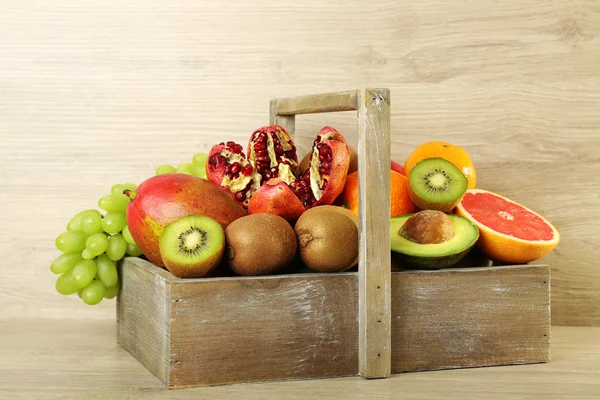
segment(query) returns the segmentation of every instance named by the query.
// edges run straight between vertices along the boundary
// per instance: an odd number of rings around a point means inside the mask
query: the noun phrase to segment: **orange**
[[[393,217],[419,211],[412,201],[408,193],[408,180],[404,175],[392,170],[390,172],[390,217]],[[353,212],[358,216],[358,171],[350,173],[347,177],[346,182],[341,198],[344,206]]]
[[[480,231],[478,245],[484,255],[493,260],[505,263],[520,264],[534,261],[546,255],[558,245],[560,238],[558,231],[552,224],[535,212],[513,201],[494,193],[478,189],[468,189],[456,209],[457,214],[468,219],[478,227]]]
[[[468,177],[468,189],[475,188],[476,180],[476,172],[469,154],[462,148],[445,142],[435,141],[425,143],[417,147],[409,156],[405,162],[404,167],[405,174],[408,175],[412,167],[417,163],[428,158],[442,158],[452,163],[461,170]]]

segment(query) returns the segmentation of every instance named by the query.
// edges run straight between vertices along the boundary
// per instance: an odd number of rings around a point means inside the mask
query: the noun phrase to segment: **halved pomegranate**
[[[300,178],[289,182],[279,178],[270,180],[255,192],[250,201],[248,209],[249,214],[267,212],[276,214],[290,220],[299,217],[301,208],[306,209],[319,205],[331,205],[343,190],[350,161],[350,154],[344,137],[337,131],[328,127],[328,131],[321,131],[314,142],[310,159],[310,166]]]
[[[272,125],[259,128],[252,133],[248,146],[248,158],[262,177],[262,181],[265,182],[273,178],[278,178],[287,183],[290,183],[295,180],[299,170],[296,148],[291,138],[284,128],[278,125]]]
[[[248,207],[251,195],[260,187],[262,177],[245,156],[242,146],[232,141],[226,143],[222,142],[212,147],[207,159],[206,166],[207,179],[219,185],[229,192],[243,207]]]

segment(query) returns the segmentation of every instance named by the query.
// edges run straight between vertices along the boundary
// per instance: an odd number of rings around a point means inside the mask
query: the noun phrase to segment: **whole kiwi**
[[[235,274],[252,276],[273,274],[283,269],[292,263],[297,251],[296,237],[293,228],[284,218],[273,214],[252,214],[237,219],[227,226],[225,230],[225,237],[227,245],[226,254],[227,264]]]
[[[314,207],[304,212],[297,221],[294,229],[298,240],[300,258],[306,266],[317,272],[341,272],[349,269],[358,263],[358,226],[356,216],[351,212],[341,207],[327,205]]]

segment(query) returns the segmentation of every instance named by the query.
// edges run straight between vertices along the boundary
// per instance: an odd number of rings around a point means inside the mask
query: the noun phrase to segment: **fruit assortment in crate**
[[[272,125],[257,129],[250,137],[247,158],[240,144],[229,141],[215,144],[209,154],[197,153],[190,164],[182,164],[177,168],[162,164],[155,175],[137,187],[133,184],[118,184],[98,202],[105,215],[93,209],[76,214],[56,241],[57,248],[64,252],[51,264],[51,270],[60,275],[56,289],[62,294],[78,293],[87,304],[96,304],[104,297],[113,298],[119,288],[115,263],[125,256],[144,256],[157,266],[165,267],[177,277],[203,277],[220,265],[239,275],[259,275],[279,273],[292,264],[297,246],[303,263],[315,272],[342,272],[357,265],[359,249],[354,244],[358,239],[358,189],[356,153],[336,129],[326,126],[318,134],[302,168],[298,163],[295,144],[282,126]],[[391,248],[398,263],[407,267],[440,269],[457,264],[477,242],[484,257],[503,263],[527,263],[542,257],[556,246],[559,236],[555,228],[538,214],[499,195],[475,188],[476,170],[468,154],[458,146],[443,142],[427,142],[413,150],[403,166],[393,161],[391,165]],[[294,225],[296,238],[290,238]],[[241,218],[238,222],[228,229],[228,225]]]
[[[56,240],[56,247],[63,252],[51,265],[52,272],[58,275],[56,290],[65,295],[77,293],[86,304],[93,305],[116,296],[120,288],[117,263],[126,256],[142,256],[156,267],[165,268],[174,279],[204,278],[201,282],[236,276],[284,276],[295,273],[322,275],[344,273],[358,266],[360,247],[358,154],[347,142],[342,132],[330,126],[323,127],[316,135],[311,150],[299,161],[293,138],[272,114],[272,125],[261,127],[250,134],[247,148],[226,138],[213,146],[208,154],[194,154],[192,161],[178,166],[160,165],[154,175],[140,184],[117,184],[97,204],[106,213],[88,209],[76,215]],[[555,228],[539,214],[506,198],[476,187],[476,171],[471,158],[462,148],[449,143],[428,141],[414,149],[402,165],[394,161],[389,162],[389,225],[377,228],[389,230],[389,247],[393,270],[439,270],[451,267],[479,267],[485,265],[524,264],[541,258],[557,245],[559,236]],[[356,97],[351,94],[345,97],[354,102],[346,110],[358,109]],[[326,110],[337,110],[335,105]]]

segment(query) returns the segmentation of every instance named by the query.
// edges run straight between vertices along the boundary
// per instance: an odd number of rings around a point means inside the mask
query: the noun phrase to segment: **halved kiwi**
[[[218,222],[206,216],[195,216],[191,215],[177,220],[166,226],[160,240],[160,248],[161,256],[166,268],[174,275],[178,277],[201,277],[205,275],[218,265],[224,252],[225,244],[224,231]]]
[[[422,210],[437,210],[445,212],[452,210],[460,201],[468,187],[468,179],[453,163],[441,158],[429,158],[421,161],[414,166],[409,173],[409,194],[414,203]]]

